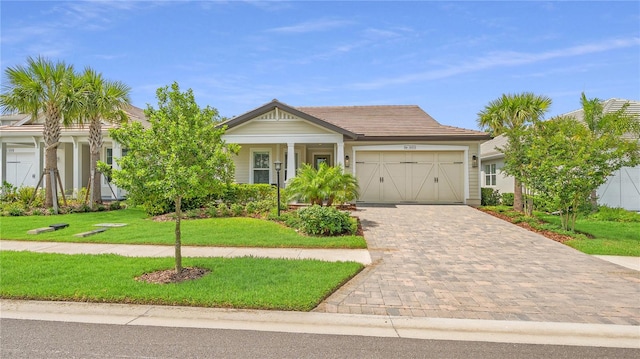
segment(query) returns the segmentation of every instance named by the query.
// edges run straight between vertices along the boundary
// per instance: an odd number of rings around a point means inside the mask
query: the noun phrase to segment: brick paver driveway
[[[327,312],[452,318],[539,321],[640,325],[640,273],[590,256],[466,206],[437,206],[400,205],[384,207],[360,207],[356,213],[361,219],[374,264],[364,271],[320,305],[315,311]]]

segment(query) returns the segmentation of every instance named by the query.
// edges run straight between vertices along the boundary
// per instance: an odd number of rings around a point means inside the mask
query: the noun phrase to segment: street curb
[[[32,301],[0,299],[0,319],[35,320],[124,325],[247,330],[318,334],[349,335],[376,337],[395,337],[402,338],[536,344],[629,348],[640,349],[640,326],[571,323],[507,321],[466,319],[426,318],[346,314],[227,309],[169,306]]]

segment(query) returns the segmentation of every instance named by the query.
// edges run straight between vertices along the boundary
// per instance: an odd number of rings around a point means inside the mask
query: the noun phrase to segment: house
[[[36,186],[41,176],[44,166],[44,151],[43,130],[44,118],[33,119],[30,115],[20,114],[0,115],[0,181],[5,181],[17,187],[26,186]],[[71,195],[80,188],[87,187],[90,175],[89,166],[90,156],[88,138],[89,126],[74,125],[61,130],[60,143],[57,150],[58,168],[65,193]],[[122,156],[122,147],[117,143],[109,138],[108,130],[115,125],[103,122],[102,131],[104,141],[101,156],[102,161],[117,166],[113,159]],[[122,198],[125,192],[113,185],[109,186],[105,178],[101,179],[102,186],[100,190],[104,199]],[[130,106],[125,111],[131,120],[140,121],[145,125],[149,125],[142,109]]]
[[[220,124],[228,128],[223,138],[228,142],[241,145],[240,153],[234,160],[236,166],[235,181],[241,183],[276,183],[275,160],[283,163],[282,179],[286,184],[303,162],[317,167],[322,161],[332,165],[341,165],[358,179],[360,190],[359,202],[384,203],[458,203],[472,205],[480,205],[480,172],[478,167],[480,144],[490,138],[488,133],[442,125],[417,106],[367,106],[293,107],[276,100]]]
[[[640,211],[640,166],[635,167],[624,167],[608,178],[607,182],[597,189],[598,204],[622,208],[633,211]],[[497,150],[506,146],[507,140],[503,135],[481,144],[482,181],[480,186],[496,189],[503,193],[513,193],[514,183],[513,177],[505,175],[501,170],[504,166],[504,154]],[[636,101],[612,98],[603,102],[604,112],[612,112],[621,109],[624,104],[628,102],[627,113],[640,115],[640,101]],[[578,109],[561,116],[571,116],[579,120],[583,119],[583,109]]]

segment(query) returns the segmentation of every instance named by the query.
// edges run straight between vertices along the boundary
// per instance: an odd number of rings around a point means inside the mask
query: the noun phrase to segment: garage
[[[455,204],[464,202],[464,151],[362,151],[357,153],[356,174],[360,188],[360,202],[390,202],[441,203]]]
[[[36,167],[34,163],[34,153],[32,148],[24,148],[16,147],[7,149],[6,174],[6,181],[11,184],[17,187],[28,186],[35,187],[37,183],[36,172]]]

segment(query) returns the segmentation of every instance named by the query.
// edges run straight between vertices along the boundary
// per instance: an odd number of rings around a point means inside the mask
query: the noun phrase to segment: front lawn
[[[104,212],[80,213],[51,216],[0,217],[0,239],[15,240],[106,243],[127,244],[152,244],[173,245],[175,241],[174,233],[175,221],[157,222],[147,217],[141,209],[133,208],[128,209]],[[272,221],[242,217],[191,219],[182,221],[182,244],[198,246],[268,247],[287,248],[366,248],[366,242],[362,236],[313,237],[301,235],[294,230]],[[105,232],[83,238],[74,237],[75,234],[96,229],[94,225],[101,223],[127,223],[125,227],[110,228]],[[68,223],[69,227],[56,231],[34,235],[26,234],[28,230],[48,226],[56,223]]]
[[[363,268],[362,264],[351,262],[326,262],[315,260],[298,260],[255,258],[183,258],[183,265],[210,269],[210,273],[199,279],[171,284],[152,284],[135,280],[137,276],[150,272],[172,268],[174,264],[174,258],[135,258],[112,255],[70,255],[24,252],[0,251],[0,297],[14,299],[79,301],[171,305],[309,311]]]
[[[587,254],[631,256],[640,257],[640,222],[622,222],[597,219],[597,215],[582,217],[577,220],[575,228],[576,233],[568,232],[561,229],[559,216],[538,212],[534,212],[534,218],[524,217],[522,213],[513,211],[511,207],[499,206],[483,207],[483,210],[497,213],[509,218],[511,222],[516,223],[525,222],[535,229],[549,231],[559,235],[556,239],[563,235],[566,239],[563,243]]]
[[[566,244],[578,250],[588,254],[607,255],[640,256],[640,223],[628,222],[598,221],[586,218],[576,220],[576,231],[588,234],[595,238],[590,238],[582,236],[566,241]],[[560,218],[556,216],[544,214],[538,214],[537,217],[547,222],[560,226]]]

